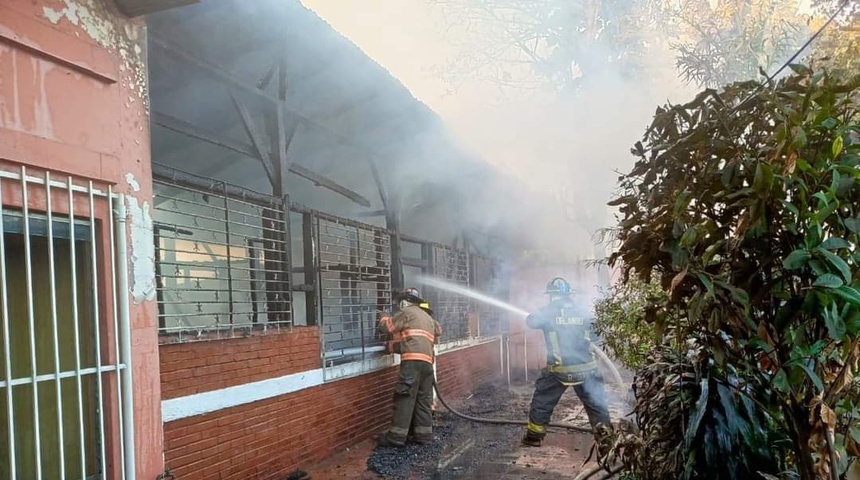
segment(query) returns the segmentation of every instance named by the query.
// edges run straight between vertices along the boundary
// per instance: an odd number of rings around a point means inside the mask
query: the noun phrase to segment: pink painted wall
[[[151,184],[145,52],[145,29],[142,22],[125,18],[108,0],[1,0],[0,5],[0,160],[5,166],[25,165],[114,186],[114,190],[135,197],[140,205],[151,202],[152,190]],[[162,424],[155,301],[142,297],[140,302],[131,304],[133,371],[135,394],[135,447],[138,478],[152,479],[163,472]],[[20,191],[17,197],[3,201],[21,203]],[[109,293],[110,283],[105,283],[105,299]],[[134,255],[134,246],[129,240],[130,254]]]

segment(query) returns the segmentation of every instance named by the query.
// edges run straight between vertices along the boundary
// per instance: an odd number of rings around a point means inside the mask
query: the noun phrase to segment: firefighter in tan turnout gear
[[[378,329],[382,333],[391,337],[388,346],[389,353],[399,353],[401,359],[398,382],[395,386],[394,411],[392,423],[388,431],[379,438],[379,446],[404,446],[410,434],[415,443],[424,444],[432,442],[432,415],[434,346],[441,333],[441,327],[430,315],[429,304],[421,298],[419,291],[414,288],[408,288],[395,297],[400,309],[393,317],[384,313],[378,322]]]

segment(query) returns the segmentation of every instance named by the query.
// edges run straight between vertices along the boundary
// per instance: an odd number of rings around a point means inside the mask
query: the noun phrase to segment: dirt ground
[[[410,445],[405,448],[375,448],[375,441],[367,441],[330,458],[322,464],[306,470],[312,480],[345,479],[433,480],[464,479],[494,480],[573,479],[584,470],[595,466],[594,459],[585,464],[592,446],[592,436],[560,429],[549,429],[544,445],[539,448],[521,446],[520,441],[525,429],[519,426],[482,424],[461,419],[449,413],[440,406],[436,414],[433,445],[424,446]],[[449,403],[462,412],[473,416],[526,420],[533,387],[531,382],[510,385],[494,384],[479,386],[470,396]],[[588,422],[584,409],[571,388],[564,396],[553,414],[553,421],[588,427]],[[621,416],[621,405],[614,403],[610,406],[614,420]]]

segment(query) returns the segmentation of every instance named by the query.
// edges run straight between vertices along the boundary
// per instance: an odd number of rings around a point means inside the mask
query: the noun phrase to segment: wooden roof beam
[[[255,147],[249,144],[228,139],[220,138],[215,134],[205,131],[174,117],[153,111],[151,117],[154,124],[176,132],[247,156],[257,160],[261,160]],[[320,174],[292,162],[289,167],[290,172],[312,182],[316,185],[327,189],[343,196],[364,207],[371,207],[370,201],[360,194]]]

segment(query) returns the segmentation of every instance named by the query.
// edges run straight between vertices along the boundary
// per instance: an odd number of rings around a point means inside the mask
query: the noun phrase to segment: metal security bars
[[[434,288],[432,292],[432,306],[437,320],[442,327],[443,342],[468,338],[472,335],[469,322],[470,302],[467,297],[454,293]],[[469,286],[469,256],[467,252],[447,245],[431,244],[432,251],[431,264],[432,274],[436,277],[458,285]]]
[[[170,178],[155,178],[154,183],[154,229],[156,245],[159,317],[160,332],[171,341],[187,341],[235,336],[253,331],[292,326],[293,319],[291,307],[289,227],[284,200],[238,189],[221,182],[209,182],[208,189],[198,180],[193,186],[184,180],[187,174]]]
[[[390,233],[380,228],[320,213],[312,212],[315,243],[317,250],[317,263],[322,347],[326,366],[333,366],[378,355],[384,351],[384,340],[376,334],[376,323],[379,312],[391,309],[391,260]]]
[[[0,309],[2,313],[0,379],[0,478],[57,479],[134,478],[133,422],[130,415],[131,385],[127,339],[129,332],[127,308],[116,308],[129,302],[125,290],[116,288],[116,265],[125,266],[127,258],[115,258],[114,241],[125,242],[125,235],[115,235],[113,208],[121,209],[122,198],[116,203],[110,189],[95,189],[93,184],[44,173],[34,177],[22,166],[19,172],[0,171]],[[14,198],[14,203],[4,204],[2,199]]]
[[[498,276],[494,262],[490,259],[472,254],[471,259],[472,263],[470,284],[474,289],[495,297],[501,297],[499,289],[496,283]],[[477,336],[489,337],[497,335],[507,331],[507,326],[505,322],[506,316],[500,308],[491,306],[483,302],[473,301],[472,309],[478,314]]]

